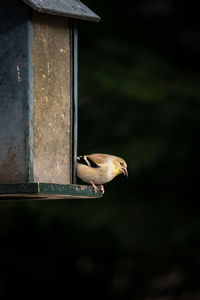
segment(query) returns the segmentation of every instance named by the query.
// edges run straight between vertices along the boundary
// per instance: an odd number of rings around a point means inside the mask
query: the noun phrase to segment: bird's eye
[[[124,163],[120,162],[120,165],[123,166],[123,164]]]

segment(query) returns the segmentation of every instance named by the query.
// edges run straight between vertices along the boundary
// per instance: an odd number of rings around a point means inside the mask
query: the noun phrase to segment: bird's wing
[[[97,164],[99,165],[103,165],[107,163],[108,157],[110,155],[104,154],[90,154],[92,155],[87,155],[87,157]]]
[[[89,156],[87,155],[83,155],[85,156],[78,156],[77,158],[77,162],[83,165],[85,165],[92,168],[99,168],[100,166],[97,162],[93,161],[95,160],[93,159]]]

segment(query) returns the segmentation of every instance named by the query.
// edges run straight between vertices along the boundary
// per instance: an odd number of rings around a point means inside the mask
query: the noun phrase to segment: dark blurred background
[[[0,203],[0,299],[13,299],[17,297],[29,299],[54,297],[58,299],[92,299],[193,300],[200,300],[200,242],[199,167],[198,156],[200,148],[199,144],[200,72],[200,33],[199,14],[196,1],[164,0],[130,0],[124,1],[88,0],[84,3],[102,17],[101,23],[79,22],[79,154],[86,154],[98,152],[114,154],[123,157],[128,163],[130,178],[119,177],[105,186],[106,192],[102,199],[19,202]]]

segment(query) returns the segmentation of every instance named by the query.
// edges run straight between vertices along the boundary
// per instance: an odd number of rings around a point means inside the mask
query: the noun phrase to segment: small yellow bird
[[[89,183],[93,186],[95,192],[99,191],[98,190],[96,184],[99,185],[102,195],[104,192],[104,188],[103,184],[108,182],[110,181],[115,177],[120,174],[123,174],[128,177],[127,165],[125,161],[121,158],[113,155],[105,154],[91,154],[89,155],[79,156],[77,159],[77,176],[83,181]]]

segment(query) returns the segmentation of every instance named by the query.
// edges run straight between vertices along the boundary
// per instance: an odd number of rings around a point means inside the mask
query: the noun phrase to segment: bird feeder
[[[0,7],[0,200],[25,199],[95,198],[100,197],[100,193],[95,193],[90,185],[76,185],[77,130],[77,34],[76,19],[99,21],[99,17],[82,3],[78,0],[7,0],[1,2]]]

